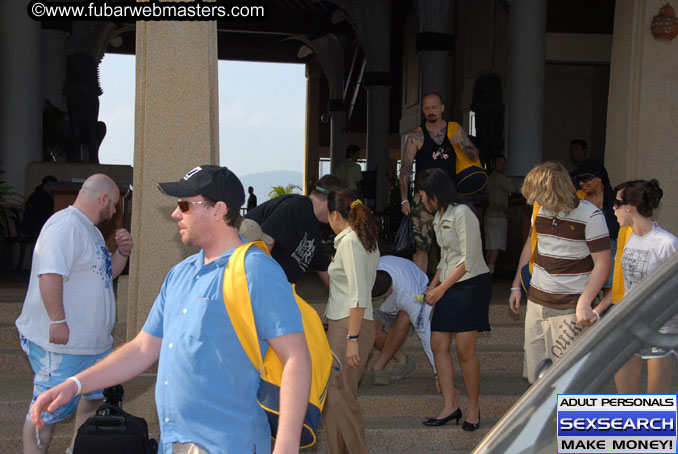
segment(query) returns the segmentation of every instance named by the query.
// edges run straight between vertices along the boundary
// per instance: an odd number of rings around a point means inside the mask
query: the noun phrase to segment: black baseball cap
[[[159,190],[166,195],[177,198],[185,198],[201,195],[208,198],[214,202],[223,201],[229,208],[233,207],[238,209],[244,204],[245,198],[244,188],[236,175],[226,167],[211,165],[201,165],[191,170],[177,182],[158,183]]]

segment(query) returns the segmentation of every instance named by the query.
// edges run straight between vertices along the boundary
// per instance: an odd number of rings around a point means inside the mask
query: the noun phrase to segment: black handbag
[[[111,403],[106,403],[97,409],[96,414],[86,420],[78,430],[74,445],[73,454],[155,454],[158,450],[158,443],[153,439],[149,439],[147,422],[143,418],[132,415],[122,410],[121,406],[122,386],[112,392],[120,398],[115,405]],[[112,398],[106,401],[113,402]],[[104,392],[108,391],[112,388],[108,388]]]
[[[393,242],[393,253],[394,255],[406,258],[411,259],[416,249],[413,228],[413,223],[410,215],[408,215],[403,217],[401,221]]]

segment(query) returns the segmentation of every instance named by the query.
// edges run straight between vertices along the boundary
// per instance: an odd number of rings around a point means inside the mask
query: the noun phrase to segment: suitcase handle
[[[93,430],[100,428],[104,429],[107,428],[114,429],[122,428],[126,427],[126,422],[125,417],[121,416],[105,415],[94,415],[90,421]]]

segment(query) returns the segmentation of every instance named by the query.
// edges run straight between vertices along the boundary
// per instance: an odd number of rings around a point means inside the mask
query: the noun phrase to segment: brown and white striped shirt
[[[549,307],[562,309],[575,307],[579,297],[585,288],[594,265],[591,253],[610,250],[609,234],[603,213],[593,204],[585,200],[579,200],[578,206],[566,215],[562,212],[557,215],[548,212],[541,208],[533,224],[537,234],[537,252],[528,297],[531,301]]]

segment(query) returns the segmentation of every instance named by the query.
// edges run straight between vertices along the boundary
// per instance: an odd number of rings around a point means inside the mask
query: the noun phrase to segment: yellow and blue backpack
[[[468,195],[476,193],[482,190],[485,186],[488,179],[488,175],[482,167],[480,160],[471,161],[458,144],[452,144],[455,151],[456,159],[455,163],[456,179],[456,189],[459,194]],[[452,137],[456,135],[459,127],[458,123],[451,121],[448,124],[447,136],[452,143]]]
[[[279,398],[283,367],[279,359],[271,347],[262,358],[251,303],[244,263],[245,256],[249,248],[254,245],[269,253],[263,241],[243,244],[234,251],[226,267],[223,284],[223,293],[225,305],[236,334],[246,353],[262,378],[257,398],[259,404],[266,412],[271,428],[272,436],[274,440],[277,432],[280,405]],[[316,432],[321,420],[321,412],[325,402],[333,358],[323,325],[316,311],[298,295],[293,287],[295,298],[300,310],[306,339],[312,363],[312,378],[308,406],[302,429],[300,448],[307,448],[316,443]]]

